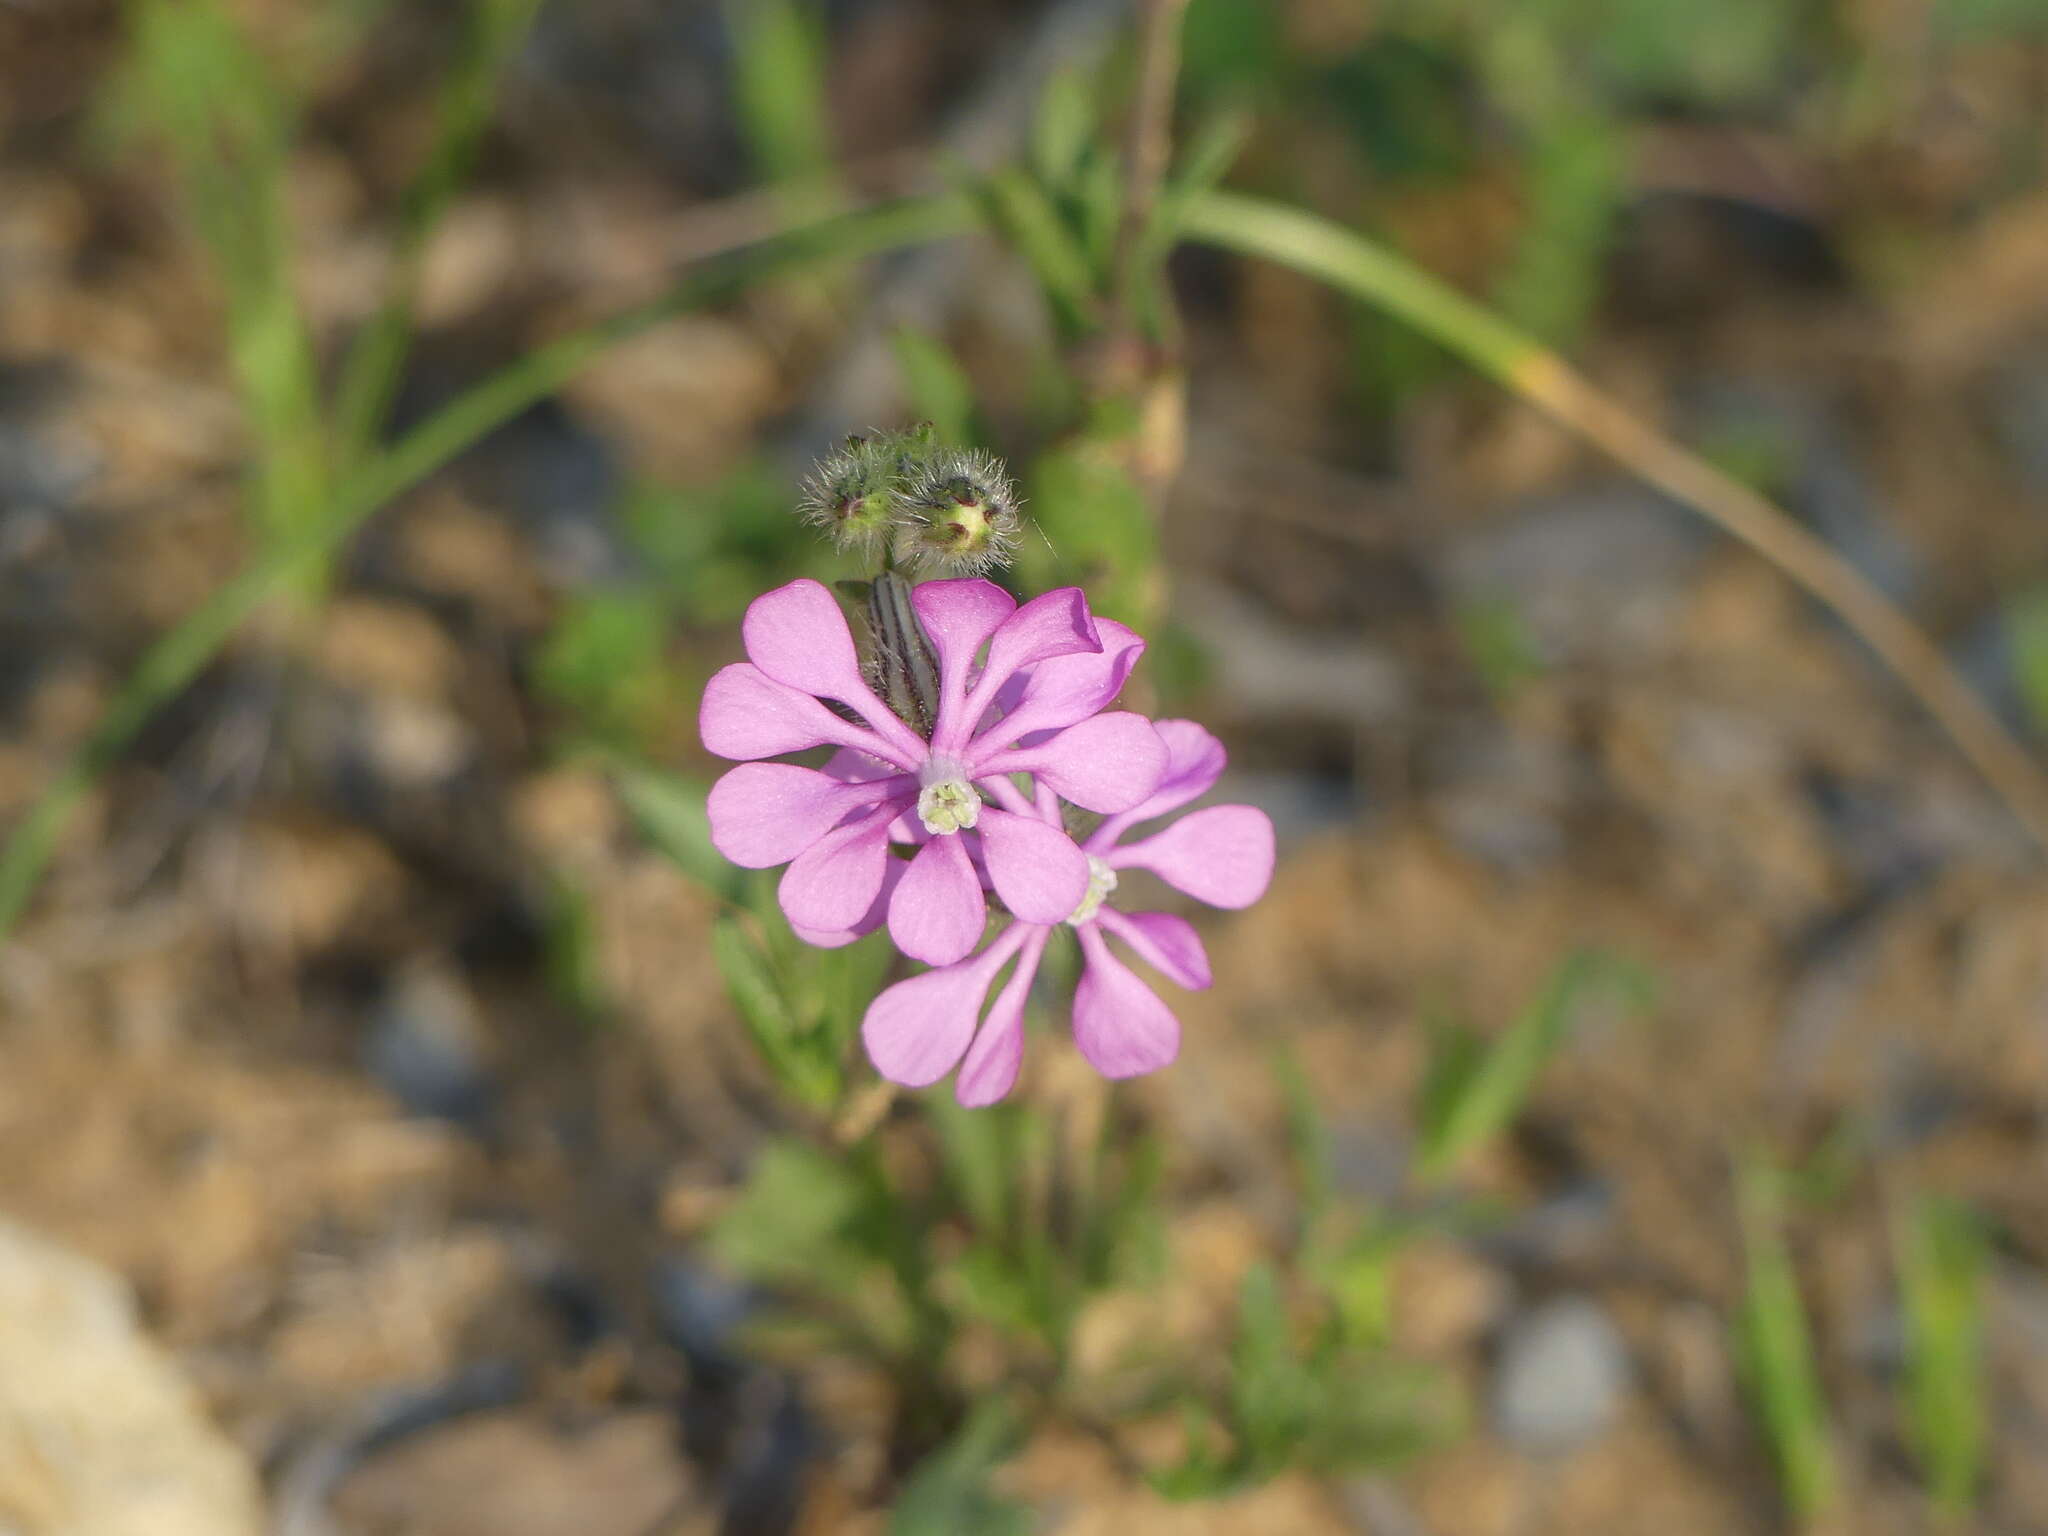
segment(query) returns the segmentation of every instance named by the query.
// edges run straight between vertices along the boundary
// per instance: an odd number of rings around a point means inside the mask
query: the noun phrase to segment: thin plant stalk
[[[1212,192],[1189,202],[1180,233],[1188,238],[1288,265],[1395,315],[1669,496],[1752,548],[1830,610],[1870,647],[1945,732],[2043,850],[2048,853],[2048,775],[2005,729],[1918,626],[1846,561],[1775,505],[1658,432],[1531,337],[1395,254],[1317,215],[1241,195]]]
[[[383,302],[348,350],[341,371],[333,413],[336,462],[346,464],[370,445],[382,429],[412,342],[416,301],[426,247],[474,161],[489,123],[503,69],[524,42],[541,0],[479,0],[466,49],[440,96],[436,134],[421,171],[404,193]]]

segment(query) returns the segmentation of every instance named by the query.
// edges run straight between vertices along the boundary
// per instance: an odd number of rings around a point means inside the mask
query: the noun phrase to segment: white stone
[[[245,1455],[206,1419],[196,1394],[169,1358],[140,1332],[129,1288],[110,1271],[0,1219],[0,1536],[256,1536],[264,1524],[256,1474]]]

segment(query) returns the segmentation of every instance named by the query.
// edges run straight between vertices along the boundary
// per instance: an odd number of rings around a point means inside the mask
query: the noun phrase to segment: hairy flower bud
[[[819,465],[805,481],[798,508],[805,521],[824,530],[841,551],[867,555],[882,549],[895,525],[904,476],[903,457],[899,440],[888,435],[868,437],[856,435],[848,438],[843,448]]]
[[[902,502],[894,543],[895,560],[922,577],[981,575],[1004,561],[1022,522],[1013,489],[998,460],[985,453],[969,450],[940,452],[925,465],[910,486]]]

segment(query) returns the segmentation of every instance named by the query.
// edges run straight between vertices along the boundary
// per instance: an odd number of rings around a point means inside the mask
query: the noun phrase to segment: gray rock
[[[1492,1392],[1492,1416],[1502,1437],[1522,1450],[1544,1454],[1565,1454],[1597,1437],[1612,1422],[1631,1377],[1627,1348],[1617,1328],[1599,1306],[1583,1296],[1565,1296],[1545,1302],[1511,1323],[1501,1347]]]
[[[247,1456],[206,1419],[192,1386],[138,1327],[132,1295],[121,1279],[100,1266],[0,1219],[0,1529],[8,1536],[257,1536],[263,1525],[257,1478]]]

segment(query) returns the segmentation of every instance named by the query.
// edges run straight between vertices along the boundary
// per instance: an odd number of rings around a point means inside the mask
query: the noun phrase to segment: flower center
[[[934,756],[925,766],[920,775],[922,786],[917,805],[918,816],[926,831],[934,835],[945,835],[976,827],[982,802],[978,793],[966,779],[964,766],[949,758]]]
[[[1093,919],[1109,895],[1115,891],[1119,883],[1116,871],[1103,860],[1093,855],[1088,855],[1089,878],[1086,892],[1081,902],[1067,920],[1068,924],[1078,926]]]

